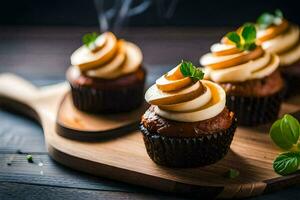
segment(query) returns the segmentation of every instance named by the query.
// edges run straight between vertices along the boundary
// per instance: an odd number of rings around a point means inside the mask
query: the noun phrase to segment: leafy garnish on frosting
[[[278,25],[282,22],[283,16],[282,10],[276,9],[274,13],[274,14],[266,12],[261,15],[260,16],[257,20],[258,27],[261,29],[265,29],[271,26],[272,25]]]
[[[243,25],[240,32],[238,31],[229,32],[226,36],[228,39],[229,40],[235,44],[238,49],[245,50],[252,50],[256,48],[256,43],[255,45],[256,39],[256,29],[254,24],[250,23],[245,23],[247,24]]]
[[[91,33],[88,33],[83,36],[82,39],[83,44],[89,48],[91,48],[95,42],[97,38],[99,35],[95,32]]]
[[[184,77],[189,77],[194,81],[202,80],[204,76],[204,72],[198,67],[195,67],[192,62],[184,61],[182,60],[180,67],[180,70]]]

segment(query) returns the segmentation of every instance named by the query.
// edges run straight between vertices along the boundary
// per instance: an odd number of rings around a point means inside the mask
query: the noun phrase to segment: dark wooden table
[[[178,199],[183,198],[168,194],[81,173],[64,167],[49,158],[45,146],[42,130],[38,124],[24,117],[0,109],[0,200],[5,199],[130,199]],[[64,81],[64,73],[69,64],[69,57],[72,51],[80,45],[80,38],[84,33],[97,30],[94,28],[86,27],[0,27],[0,72],[13,72],[29,79],[37,85],[44,85]],[[225,28],[205,28],[199,29],[193,28],[136,28],[124,31],[119,35],[135,42],[143,49],[145,65],[150,75],[148,81],[153,82],[163,71],[176,65],[182,59],[190,60],[197,64],[200,55],[206,52],[211,44],[223,35],[221,34],[231,29]],[[275,193],[257,197],[252,199],[300,199],[300,187],[296,186]],[[33,156],[34,163],[29,163],[26,158],[27,153]]]

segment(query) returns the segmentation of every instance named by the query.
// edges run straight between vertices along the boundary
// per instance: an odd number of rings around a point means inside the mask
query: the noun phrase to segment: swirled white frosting
[[[205,67],[205,73],[207,78],[216,82],[242,82],[248,80],[262,78],[269,75],[277,69],[279,65],[279,59],[276,55],[271,53],[265,52],[259,47],[253,51],[239,51],[234,45],[226,44],[214,44],[211,49],[212,53],[204,54],[200,59],[201,65]]]
[[[155,110],[156,114],[168,119],[176,121],[187,122],[193,122],[206,120],[214,117],[221,113],[225,107],[226,100],[226,96],[225,92],[222,87],[210,81],[204,80],[194,82],[188,77],[183,77],[180,73],[179,65],[168,73],[157,80],[156,84],[152,85],[147,91],[145,95],[145,98],[147,102],[155,106]]]
[[[281,23],[288,23],[288,24],[287,28],[283,31],[278,32],[278,34],[274,34],[269,37],[268,37],[262,41],[262,47],[267,51],[272,53],[276,53],[279,56],[280,60],[280,66],[285,66],[290,65],[300,60],[300,35],[299,26],[284,21]],[[270,31],[270,29],[276,30],[280,25],[279,23],[279,25],[270,27],[270,28],[258,31],[258,39],[264,37],[268,36],[267,35]]]
[[[94,44],[94,48],[92,49],[84,45],[75,51],[71,56],[71,62],[72,66],[78,69],[82,72],[85,72],[88,76],[101,78],[106,79],[111,79],[119,77],[135,71],[140,67],[143,59],[142,53],[139,47],[132,43],[124,40],[118,40],[112,32],[106,32],[99,36],[96,40]]]

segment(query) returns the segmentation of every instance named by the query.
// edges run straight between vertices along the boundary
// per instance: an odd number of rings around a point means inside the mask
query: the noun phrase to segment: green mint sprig
[[[195,67],[192,62],[184,61],[182,60],[180,67],[180,70],[184,77],[189,77],[195,82],[203,79],[204,75],[204,73],[199,67]]]
[[[272,25],[278,25],[282,22],[283,16],[282,10],[276,9],[274,13],[274,14],[266,12],[259,16],[256,22],[260,30],[261,29],[265,29],[271,26]]]
[[[26,158],[29,163],[33,163],[33,159],[32,154],[31,156],[30,154],[26,156]]]
[[[99,35],[95,32],[91,33],[88,33],[83,36],[82,39],[83,44],[89,48],[92,48],[90,49],[94,48],[95,45],[94,44],[96,40]]]
[[[270,136],[272,140],[277,146],[285,151],[277,156],[273,163],[273,168],[275,172],[281,175],[287,175],[297,171],[300,165],[300,144],[299,140],[300,132],[300,125],[298,120],[292,116],[287,113],[284,117],[274,122],[270,130]]]
[[[245,23],[247,24],[243,25],[240,32],[232,31],[234,32],[229,32],[226,36],[229,40],[235,44],[237,48],[241,50],[245,50],[250,51],[255,49],[256,47],[256,29],[254,24],[250,23]]]

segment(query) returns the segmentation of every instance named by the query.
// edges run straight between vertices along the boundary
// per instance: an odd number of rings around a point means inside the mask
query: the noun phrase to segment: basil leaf
[[[275,172],[281,175],[287,175],[297,171],[299,167],[300,161],[300,157],[299,152],[288,152],[280,154],[274,161],[273,164],[273,168]]]
[[[228,32],[230,33],[226,34],[226,37],[231,41],[236,44],[237,47],[240,45],[241,41],[240,35],[238,33],[234,32]]]
[[[284,132],[284,133],[286,137],[291,143],[296,144],[298,142],[299,136],[300,126],[298,120],[296,119],[292,116],[288,114],[285,114],[281,121],[281,131]]]
[[[254,25],[252,24],[247,24],[243,26],[242,32],[241,34],[246,44],[248,43],[249,44],[255,42],[256,38],[256,29]]]

